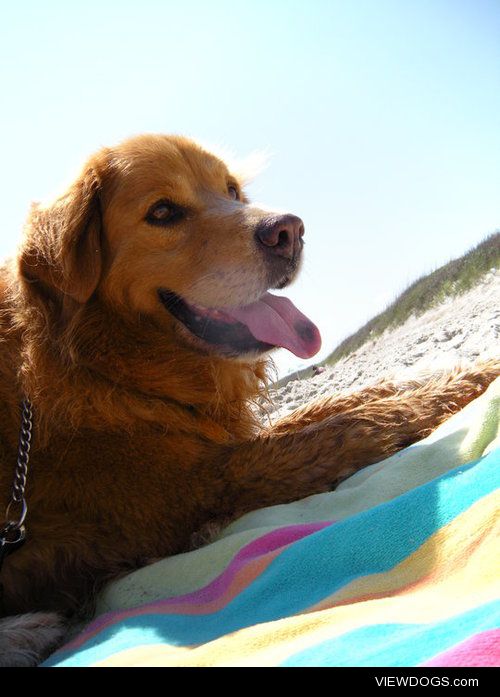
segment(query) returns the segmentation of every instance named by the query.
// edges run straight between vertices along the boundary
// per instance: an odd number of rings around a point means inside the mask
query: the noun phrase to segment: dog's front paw
[[[45,613],[39,612],[7,617],[0,620],[0,667],[35,667],[62,643],[67,632],[67,627],[60,615],[53,613]]]

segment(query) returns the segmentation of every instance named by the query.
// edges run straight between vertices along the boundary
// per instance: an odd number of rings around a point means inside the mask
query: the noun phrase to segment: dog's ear
[[[70,298],[81,304],[85,303],[95,291],[100,278],[102,267],[102,234],[101,199],[103,180],[106,175],[106,153],[101,152],[86,163],[80,175],[64,194],[47,208],[34,203],[25,231],[25,238],[21,248],[19,263],[21,275],[29,283],[53,296],[63,293],[63,300]]]

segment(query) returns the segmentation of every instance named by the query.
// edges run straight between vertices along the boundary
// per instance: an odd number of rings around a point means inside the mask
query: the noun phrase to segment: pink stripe
[[[219,576],[206,586],[196,591],[162,601],[162,605],[177,604],[181,602],[190,602],[203,603],[222,595],[226,589],[230,580],[234,576],[236,571],[252,560],[265,555],[272,551],[282,548],[312,533],[327,527],[332,522],[322,522],[291,526],[284,528],[280,528],[252,541],[238,552],[228,566]]]
[[[432,667],[500,667],[500,630],[489,630],[476,635],[460,643],[448,650],[420,665]]]
[[[215,600],[225,600],[218,603],[219,608],[225,605],[255,579],[255,575],[250,574],[249,582],[242,585],[236,584],[235,592],[231,593],[231,583],[235,577],[259,558],[268,557],[267,563],[259,571],[258,576],[262,573],[270,562],[290,544],[331,525],[335,521],[324,521],[284,527],[270,532],[250,542],[239,551],[220,575],[207,585],[193,592],[125,610],[103,614],[93,622],[71,642],[63,646],[55,653],[63,652],[78,648],[106,627],[128,618],[148,614],[203,614],[203,605],[212,605]],[[213,610],[209,607],[208,612]]]

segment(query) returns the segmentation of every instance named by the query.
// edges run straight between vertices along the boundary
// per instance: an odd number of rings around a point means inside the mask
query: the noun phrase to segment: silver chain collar
[[[5,522],[0,531],[0,566],[4,556],[15,549],[24,541],[26,533],[24,523],[27,512],[27,505],[25,497],[25,492],[33,426],[33,415],[32,404],[28,399],[24,399],[21,404],[22,415],[18,449],[17,462],[11,496],[5,512]]]

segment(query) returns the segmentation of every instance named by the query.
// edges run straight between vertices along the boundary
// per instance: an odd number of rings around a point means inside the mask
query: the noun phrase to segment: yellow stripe
[[[500,531],[498,512],[499,497],[494,492],[480,500],[432,536],[414,553],[390,571],[357,579],[305,614],[246,628],[199,646],[187,647],[173,647],[164,644],[141,646],[123,651],[93,665],[98,666],[272,666],[279,664],[295,653],[321,642],[368,625],[395,623],[419,624],[439,621],[494,600],[500,590],[497,559]],[[370,595],[367,599],[359,600],[360,596]]]

